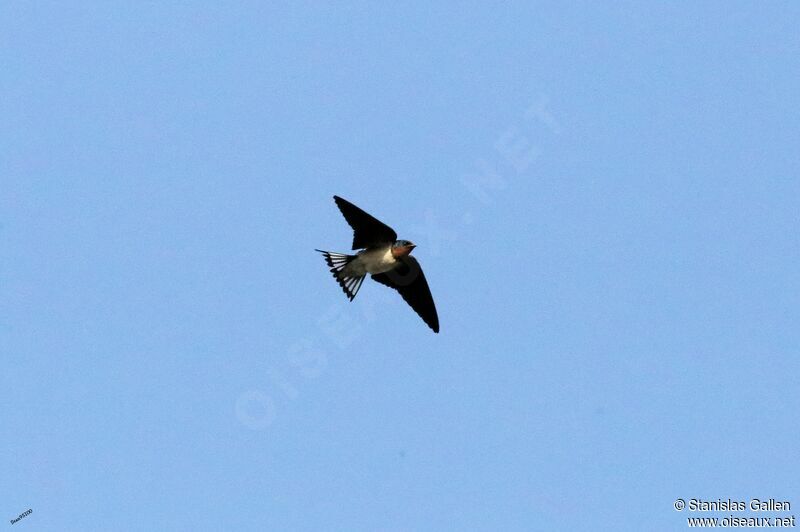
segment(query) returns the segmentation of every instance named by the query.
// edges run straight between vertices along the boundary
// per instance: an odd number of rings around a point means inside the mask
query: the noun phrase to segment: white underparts
[[[396,267],[397,261],[392,254],[391,246],[385,246],[387,247],[366,250],[362,251],[351,261],[347,265],[343,270],[343,274],[349,276],[358,276],[368,274],[374,274],[386,272]]]

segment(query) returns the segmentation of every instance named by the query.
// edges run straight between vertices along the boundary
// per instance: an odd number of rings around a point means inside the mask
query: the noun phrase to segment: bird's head
[[[397,240],[392,247],[392,254],[395,259],[400,258],[409,255],[416,245],[409,241],[405,240]]]

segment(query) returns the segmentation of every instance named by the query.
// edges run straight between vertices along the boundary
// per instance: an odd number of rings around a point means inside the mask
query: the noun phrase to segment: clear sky
[[[799,515],[800,304],[800,4],[793,2],[726,2],[418,3],[395,9],[364,1],[334,7],[299,2],[3,2],[0,8],[0,323],[0,520],[32,510],[13,530],[154,530],[685,530],[688,513],[673,510],[675,499],[789,499]],[[348,198],[413,241],[438,307],[442,333],[434,335],[392,290],[368,280],[350,304],[313,248],[347,251],[353,234],[331,200],[333,194]]]

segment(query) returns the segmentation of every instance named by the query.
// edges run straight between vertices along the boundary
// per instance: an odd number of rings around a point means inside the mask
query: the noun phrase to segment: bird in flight
[[[411,241],[397,239],[397,235],[394,230],[353,204],[338,196],[333,196],[337,206],[354,232],[352,250],[361,249],[354,255],[315,250],[323,254],[330,271],[347,296],[352,301],[359,290],[366,275],[371,274],[372,279],[398,291],[401,296],[435,333],[439,332],[438,316],[427,281],[417,260],[409,254],[416,246]]]

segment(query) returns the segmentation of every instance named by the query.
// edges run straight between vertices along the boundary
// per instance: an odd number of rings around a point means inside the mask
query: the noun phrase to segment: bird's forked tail
[[[330,271],[349,299],[352,301],[359,290],[364,279],[365,275],[357,276],[348,276],[343,271],[349,262],[356,258],[356,255],[350,255],[316,249],[315,251],[322,253],[328,266],[330,267]]]

